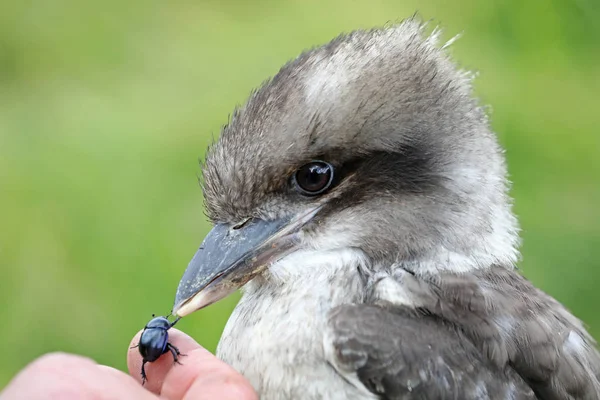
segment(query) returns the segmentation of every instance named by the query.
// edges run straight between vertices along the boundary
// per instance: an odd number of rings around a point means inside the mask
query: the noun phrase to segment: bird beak
[[[183,317],[222,299],[237,290],[267,268],[268,266],[296,250],[299,243],[301,230],[315,215],[321,207],[317,207],[294,217],[287,217],[269,221],[254,218],[236,229],[227,224],[218,224],[211,230],[190,262],[179,284],[172,313],[179,317]]]

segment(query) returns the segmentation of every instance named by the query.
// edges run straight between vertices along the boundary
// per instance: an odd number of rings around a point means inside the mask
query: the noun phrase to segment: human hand
[[[232,368],[198,345],[193,339],[172,327],[169,331],[169,340],[186,356],[181,358],[182,365],[174,364],[170,353],[165,354],[157,361],[145,364],[148,380],[142,387],[140,375],[142,360],[137,348],[128,350],[127,363],[131,376],[111,367],[97,364],[92,360],[79,356],[61,353],[53,353],[41,357],[30,364],[18,374],[0,394],[0,400],[75,399],[112,399],[155,400],[159,398],[172,400],[195,399],[221,399],[258,400],[257,396],[249,382]],[[138,344],[141,331],[131,341],[130,347]]]

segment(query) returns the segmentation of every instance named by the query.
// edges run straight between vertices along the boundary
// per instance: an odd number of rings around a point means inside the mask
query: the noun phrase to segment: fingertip
[[[203,349],[203,347],[198,344],[194,339],[185,333],[175,328],[171,328],[169,331],[169,342],[181,350],[192,351],[198,349]]]
[[[140,374],[141,370],[142,360],[141,354],[139,352],[138,345],[141,334],[143,330],[139,330],[134,336],[130,342],[128,347],[127,354],[127,365],[129,374],[141,383],[141,378]]]
[[[138,348],[140,337],[143,330],[139,330],[134,336],[131,340],[128,346],[127,353],[127,358],[128,366],[129,368],[129,363],[132,361],[136,358],[140,358],[142,356],[141,355]]]
[[[138,346],[139,341],[143,330],[139,330],[134,336],[131,340],[129,345],[128,348],[130,350],[136,349]]]
[[[167,352],[154,362],[145,364],[147,379],[144,387],[154,393],[161,394],[163,385],[166,376],[175,364],[171,353]],[[169,343],[178,349],[182,355],[179,362],[185,363],[187,353],[200,349],[205,350],[192,338],[186,334],[172,327],[169,331]],[[140,383],[142,382],[141,371],[143,360],[138,348],[139,338],[142,331],[139,331],[133,338],[130,343],[127,355],[127,364],[129,373],[134,379]]]

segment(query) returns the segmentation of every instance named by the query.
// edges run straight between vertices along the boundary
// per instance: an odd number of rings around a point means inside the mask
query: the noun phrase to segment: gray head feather
[[[283,67],[276,76],[252,94],[247,103],[236,112],[208,153],[204,167],[204,191],[208,215],[214,221],[235,223],[250,217],[270,218],[299,211],[315,204],[325,204],[306,237],[306,246],[324,249],[351,247],[361,249],[376,264],[382,261],[402,263],[405,268],[420,271],[485,268],[495,264],[511,267],[518,258],[518,226],[512,213],[503,155],[483,109],[473,97],[471,75],[458,69],[438,43],[439,32],[426,37],[423,24],[410,20],[395,26],[367,31],[358,31],[339,37],[326,45],[306,52]],[[308,198],[296,192],[289,181],[292,174],[304,164],[315,159],[325,160],[335,165],[339,183],[324,195]]]

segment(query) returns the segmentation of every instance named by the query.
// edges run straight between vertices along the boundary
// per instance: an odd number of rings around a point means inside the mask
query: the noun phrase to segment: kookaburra
[[[511,207],[504,155],[483,108],[472,94],[472,75],[456,67],[438,41],[438,30],[429,36],[420,22],[409,20],[386,28],[350,33],[300,55],[259,88],[234,114],[208,152],[203,167],[203,188],[207,213],[214,225],[185,271],[176,294],[174,314],[184,316],[217,301],[241,287],[244,294],[227,323],[216,354],[248,378],[262,399],[600,399],[600,355],[581,322],[554,299],[535,287],[517,271],[519,228]]]

